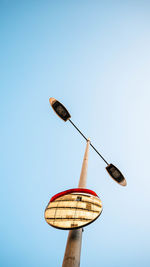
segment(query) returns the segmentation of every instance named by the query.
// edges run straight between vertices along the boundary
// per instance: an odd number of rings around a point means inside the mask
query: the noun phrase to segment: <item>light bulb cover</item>
[[[71,116],[68,111],[64,106],[64,105],[54,98],[50,97],[52,98],[49,98],[49,101],[51,106],[55,112],[62,120],[66,122],[67,120],[71,118]]]
[[[109,164],[106,168],[107,171],[111,177],[112,178],[118,183],[123,186],[126,186],[127,184],[126,180],[123,175],[117,167],[112,164]]]

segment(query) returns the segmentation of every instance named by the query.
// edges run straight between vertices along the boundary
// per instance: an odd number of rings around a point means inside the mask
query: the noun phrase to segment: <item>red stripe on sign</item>
[[[98,197],[98,195],[93,191],[89,189],[81,188],[77,188],[73,189],[70,189],[59,193],[53,196],[50,200],[50,202],[52,202],[58,198],[64,195],[66,195],[72,193],[79,193],[77,192],[83,193],[87,193]]]

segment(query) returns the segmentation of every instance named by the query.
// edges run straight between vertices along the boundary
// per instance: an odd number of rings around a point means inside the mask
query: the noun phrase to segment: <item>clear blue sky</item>
[[[149,118],[150,108],[150,1],[26,1],[8,1],[0,0],[0,85],[1,153],[0,157],[1,173],[1,218],[0,223],[1,233],[0,256],[0,266],[5,267],[61,267],[68,232],[54,229],[47,224],[44,219],[44,210],[51,196],[61,191],[77,186],[85,147],[86,143],[72,127],[68,122],[64,123],[54,113],[50,107],[48,99],[52,96],[64,103],[72,115],[72,119],[105,157],[121,169],[127,180],[128,186],[124,188],[115,183],[108,175],[105,170],[105,165],[94,151],[90,150],[87,187],[95,191],[101,198],[103,205],[103,212],[99,219],[84,229],[81,258],[81,267],[134,267],[150,267],[150,255],[149,251],[150,243],[150,175],[149,169],[150,131]]]

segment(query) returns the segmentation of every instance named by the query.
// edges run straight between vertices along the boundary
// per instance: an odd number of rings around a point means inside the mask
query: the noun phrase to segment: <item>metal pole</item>
[[[82,228],[78,229],[69,231],[64,257],[62,267],[79,267],[80,265],[80,255],[81,251],[82,235]],[[80,178],[78,186],[80,188],[86,188],[87,169],[88,165],[88,156],[90,141],[90,139],[88,139],[85,151],[82,167],[81,171]]]

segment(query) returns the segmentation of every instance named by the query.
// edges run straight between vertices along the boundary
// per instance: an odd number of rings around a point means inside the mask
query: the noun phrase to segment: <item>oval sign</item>
[[[56,228],[67,230],[70,229],[75,229],[83,227],[91,223],[97,219],[100,215],[102,211],[102,204],[100,199],[94,191],[88,189],[76,188],[77,189],[72,189],[64,191],[53,196],[47,206],[45,210],[45,219],[48,224]]]

